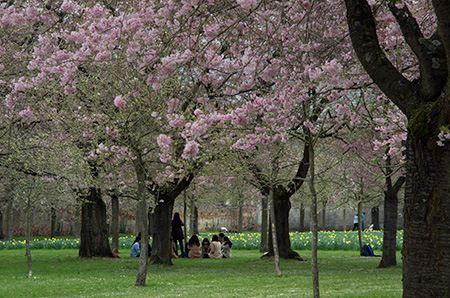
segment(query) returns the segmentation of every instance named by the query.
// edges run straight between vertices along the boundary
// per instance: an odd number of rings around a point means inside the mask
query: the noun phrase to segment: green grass
[[[138,259],[129,257],[129,250],[121,250],[119,259],[104,259],[96,258],[88,260],[78,258],[78,251],[74,249],[57,250],[51,249],[40,249],[32,251],[34,277],[28,278],[27,260],[23,249],[0,250],[0,297],[140,297],[215,297],[312,297],[311,263],[288,260],[281,260],[282,277],[276,276],[273,262],[260,259],[261,253],[255,250],[233,250],[232,259],[173,259],[174,266],[149,266],[146,287],[134,287],[138,265]],[[360,257],[356,251],[340,251],[320,250],[319,254],[320,288],[322,297],[402,297],[401,270],[401,260],[395,268],[375,269],[381,259],[374,257]],[[310,250],[298,251],[302,257],[310,259]]]

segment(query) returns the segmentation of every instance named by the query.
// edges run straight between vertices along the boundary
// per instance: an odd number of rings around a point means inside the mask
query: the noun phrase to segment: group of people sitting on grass
[[[182,245],[180,245],[181,254],[178,254],[178,247],[174,240],[172,243],[172,258],[180,258],[178,257],[187,258],[193,258],[191,259],[200,258],[231,258],[232,243],[229,238],[222,233],[218,235],[214,234],[212,237],[211,241],[207,238],[203,239],[201,245],[199,239],[197,235],[191,236],[184,249]]]
[[[223,233],[219,233],[219,235],[214,234],[210,242],[208,238],[204,238],[201,244],[197,235],[193,235],[186,244],[186,246],[183,245],[183,241],[184,237],[182,229],[183,223],[178,212],[175,212],[172,222],[172,233],[171,237],[172,249],[172,258],[217,258],[231,258],[231,253],[232,243],[228,237]],[[131,246],[130,257],[140,257],[141,239],[140,232]],[[151,247],[149,243],[148,252],[148,256],[151,257]],[[180,247],[181,254],[178,254],[178,243]]]

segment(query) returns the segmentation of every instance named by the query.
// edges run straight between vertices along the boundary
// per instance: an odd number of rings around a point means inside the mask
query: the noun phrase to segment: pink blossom
[[[157,143],[159,147],[160,147],[162,152],[167,154],[170,150],[170,145],[172,142],[172,141],[171,137],[164,134],[160,134],[157,138]]]
[[[75,92],[76,88],[72,86],[65,86],[64,90],[64,94],[69,95],[73,94]]]
[[[120,94],[118,97],[117,95],[114,101],[114,104],[116,107],[123,108],[126,106],[126,102],[122,97]]]
[[[19,112],[19,114],[22,118],[26,119],[32,116],[33,114],[33,113],[28,106],[26,109]]]
[[[249,10],[256,7],[257,5],[257,0],[237,0],[236,2],[244,9]]]
[[[103,61],[110,58],[111,56],[111,52],[107,51],[103,51],[105,52],[101,52],[96,55],[95,60],[96,61]]]
[[[195,156],[196,156],[199,151],[199,145],[197,142],[193,141],[189,141],[186,145],[183,152],[182,157],[187,160],[190,159],[191,159]]]
[[[161,162],[166,163],[172,159],[172,157],[168,154],[159,154],[159,159],[160,157]]]
[[[111,135],[113,137],[118,137],[119,133],[119,131],[115,129],[107,127],[109,128],[106,129],[107,133],[107,134]]]
[[[63,5],[62,3],[61,9],[67,13],[71,13],[75,12],[76,8],[76,6],[73,2],[66,0],[64,0]]]

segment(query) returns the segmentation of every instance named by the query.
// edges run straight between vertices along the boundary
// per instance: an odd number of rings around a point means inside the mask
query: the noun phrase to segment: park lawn
[[[173,259],[174,266],[149,265],[146,287],[134,287],[138,265],[138,259],[130,258],[127,251],[122,251],[119,259],[107,259],[95,258],[88,260],[78,258],[78,251],[74,249],[55,250],[43,249],[32,251],[34,277],[28,278],[27,260],[23,249],[0,250],[0,297],[128,297],[193,297],[197,296],[244,297],[312,297],[312,280],[310,272],[311,263],[291,260],[281,260],[282,277],[276,276],[273,262],[260,259],[261,253],[255,250],[234,250],[230,259]],[[396,267],[385,269],[375,269],[381,259],[377,257],[360,257],[357,251],[319,251],[320,289],[321,297],[402,297],[401,268],[400,258]],[[299,251],[302,257],[310,259],[310,251]]]

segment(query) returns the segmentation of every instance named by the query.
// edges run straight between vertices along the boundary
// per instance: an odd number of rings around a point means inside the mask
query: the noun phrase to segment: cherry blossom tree
[[[450,259],[444,255],[449,246],[450,232],[448,225],[450,204],[448,178],[448,169],[449,151],[447,146],[440,146],[439,132],[449,123],[448,87],[449,15],[450,7],[448,1],[394,2],[387,2],[371,7],[367,1],[353,1],[346,1],[348,23],[353,45],[361,63],[374,81],[392,102],[396,104],[408,119],[407,158],[405,196],[405,225],[403,255],[403,297],[419,297],[444,296],[449,292]],[[375,17],[384,16],[397,31],[402,38],[399,43],[389,43],[405,52],[400,58],[404,58],[409,68],[401,68],[403,64],[391,56],[383,41],[388,38],[376,29]],[[378,14],[374,13],[376,7]]]

